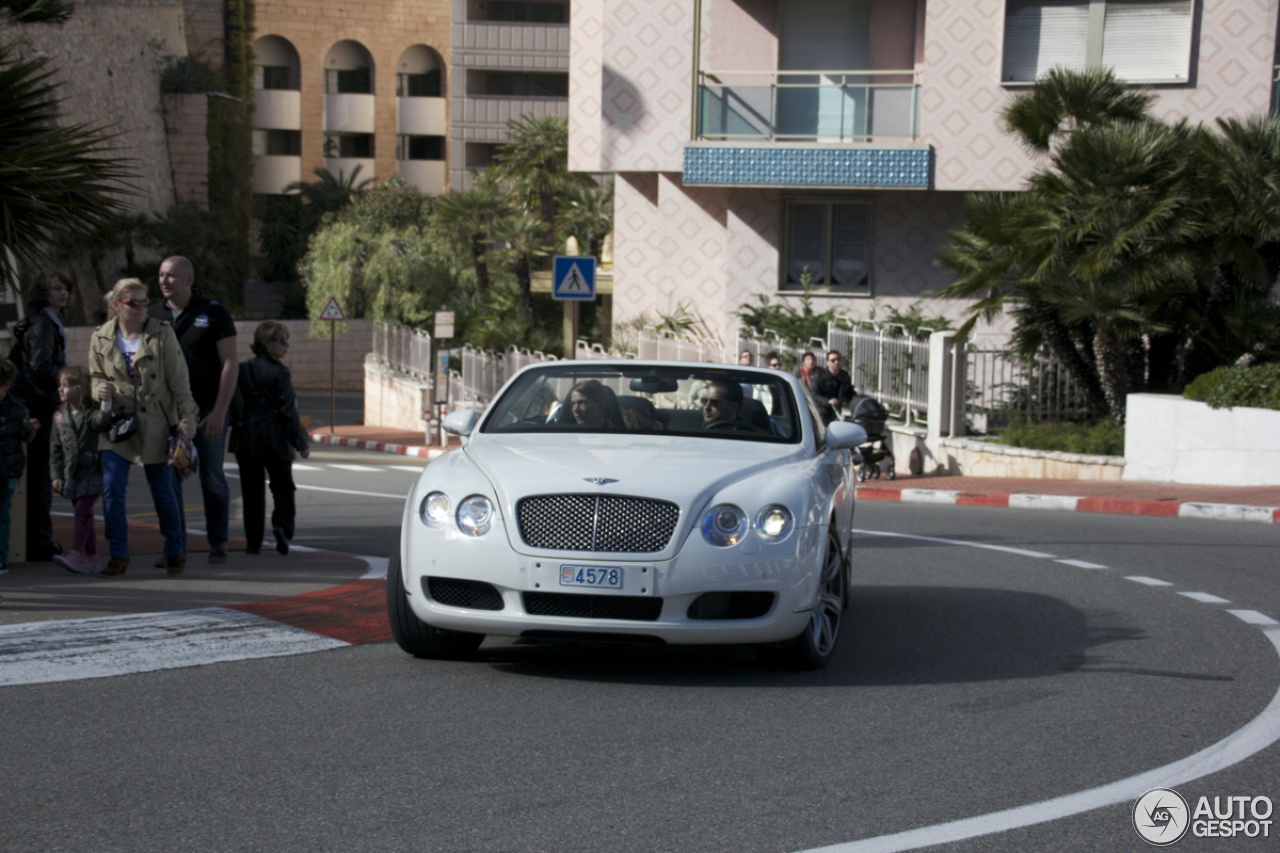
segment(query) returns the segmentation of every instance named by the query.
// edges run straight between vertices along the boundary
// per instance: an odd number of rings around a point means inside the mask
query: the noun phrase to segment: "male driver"
[[[704,429],[716,428],[723,423],[737,423],[737,414],[743,400],[742,387],[737,383],[720,380],[713,380],[707,383],[705,394],[702,404],[704,421],[703,425]]]
[[[836,419],[839,407],[847,406],[854,396],[854,391],[850,375],[841,368],[841,355],[836,351],[827,352],[825,369],[816,370],[812,379],[812,392],[825,425]]]
[[[238,372],[235,325],[227,309],[219,303],[193,291],[194,271],[191,262],[184,257],[174,256],[164,260],[159,269],[159,282],[164,301],[151,306],[148,313],[152,318],[172,322],[189,369],[192,394],[198,408],[197,434],[193,440],[199,456],[199,474],[203,496],[211,563],[225,563],[228,532],[229,492],[223,469],[226,414],[234,394]],[[175,471],[175,480],[184,532],[186,528],[181,482]]]

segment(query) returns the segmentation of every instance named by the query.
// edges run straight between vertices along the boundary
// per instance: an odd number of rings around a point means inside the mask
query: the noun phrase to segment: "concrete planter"
[[[1179,396],[1152,394],[1132,394],[1127,396],[1125,480],[1242,486],[1273,485],[1280,481],[1280,411],[1243,407],[1216,410],[1203,403],[1187,400]]]
[[[1122,479],[1126,461],[1123,457],[1091,455],[1027,449],[962,438],[943,438],[939,441],[943,465],[948,473],[976,477],[1063,479],[1103,481],[1118,481]]]

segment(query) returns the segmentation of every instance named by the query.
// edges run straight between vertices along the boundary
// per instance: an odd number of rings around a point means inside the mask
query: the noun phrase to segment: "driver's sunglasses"
[[[781,369],[782,365],[779,361],[771,361],[768,365],[769,368],[774,369]]]
[[[146,309],[149,305],[149,301],[146,299],[133,299],[131,300],[116,300],[117,304],[127,306],[136,309]]]
[[[287,346],[291,343],[288,338],[274,337],[270,339],[270,343],[271,342]]]
[[[838,363],[841,361],[840,357],[836,356],[835,357],[831,357],[826,360],[830,363]]]
[[[707,408],[720,409],[723,401],[713,398],[702,398],[700,402],[702,407]]]

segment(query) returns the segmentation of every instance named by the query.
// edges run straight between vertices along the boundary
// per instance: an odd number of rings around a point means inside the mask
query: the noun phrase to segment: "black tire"
[[[438,659],[463,659],[471,656],[483,641],[484,635],[437,628],[420,621],[409,605],[403,579],[400,556],[396,554],[389,559],[386,584],[388,617],[394,639],[403,650],[419,658]]]
[[[799,635],[791,640],[780,644],[755,646],[755,652],[759,660],[768,665],[794,670],[814,671],[824,668],[834,656],[848,599],[848,568],[835,529],[829,529],[824,557],[818,605],[810,617],[809,623]]]

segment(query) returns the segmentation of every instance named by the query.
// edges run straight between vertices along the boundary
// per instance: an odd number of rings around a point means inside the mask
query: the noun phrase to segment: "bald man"
[[[238,372],[236,330],[232,317],[223,305],[194,291],[194,267],[186,257],[174,256],[165,259],[160,266],[159,282],[164,301],[151,306],[148,313],[152,317],[172,324],[179,340],[189,369],[192,394],[198,407],[197,434],[193,440],[199,456],[199,475],[203,497],[211,563],[225,563],[228,534],[229,492],[223,469],[226,415],[234,394]],[[181,481],[174,473],[184,532],[186,528]]]

